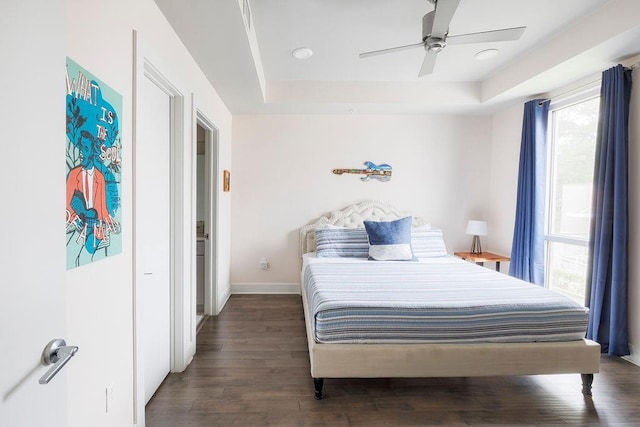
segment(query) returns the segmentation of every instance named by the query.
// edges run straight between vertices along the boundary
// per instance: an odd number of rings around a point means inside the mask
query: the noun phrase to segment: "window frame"
[[[552,233],[552,225],[550,220],[552,216],[553,201],[552,200],[555,195],[552,186],[552,182],[555,170],[554,154],[555,144],[555,112],[575,105],[595,99],[600,97],[600,93],[601,79],[586,85],[578,92],[574,92],[570,95],[566,96],[560,96],[556,99],[552,98],[549,106],[548,117],[546,159],[545,196],[545,204],[544,233],[543,237],[544,245],[544,267],[545,287],[549,288],[550,262],[550,256],[549,243],[558,243],[572,245],[582,247],[588,247],[590,242],[589,237],[585,238],[579,237],[569,237]]]

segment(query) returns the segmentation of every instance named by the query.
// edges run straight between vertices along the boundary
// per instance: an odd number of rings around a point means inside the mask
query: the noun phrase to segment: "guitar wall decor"
[[[369,161],[363,162],[367,169],[333,169],[332,172],[339,175],[346,174],[355,174],[366,175],[360,178],[363,181],[368,181],[373,178],[382,182],[386,182],[390,180],[392,175],[392,166],[388,164],[383,164],[377,165]]]

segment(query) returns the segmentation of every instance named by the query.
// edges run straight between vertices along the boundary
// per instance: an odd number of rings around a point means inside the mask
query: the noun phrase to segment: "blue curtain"
[[[516,213],[509,274],[517,278],[540,285],[544,285],[544,205],[546,174],[546,144],[549,100],[533,100],[525,103],[522,130],[517,195]]]
[[[590,309],[587,337],[600,343],[602,352],[618,356],[629,355],[627,315],[628,241],[628,129],[632,76],[631,71],[619,65],[603,72],[601,92],[594,175],[594,190],[592,210],[594,216],[591,224],[589,254],[590,268],[587,286],[587,305]]]

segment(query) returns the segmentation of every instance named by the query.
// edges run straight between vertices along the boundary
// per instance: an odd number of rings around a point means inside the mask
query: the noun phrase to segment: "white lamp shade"
[[[467,225],[466,234],[471,235],[483,236],[487,235],[487,221],[469,220]]]

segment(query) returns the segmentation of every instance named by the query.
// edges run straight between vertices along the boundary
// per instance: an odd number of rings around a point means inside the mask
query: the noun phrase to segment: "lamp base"
[[[482,253],[480,238],[478,235],[474,235],[472,242],[471,251],[469,251],[473,254],[478,254]]]

